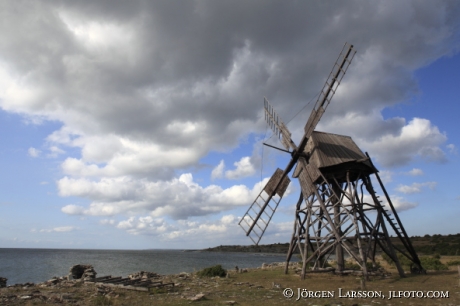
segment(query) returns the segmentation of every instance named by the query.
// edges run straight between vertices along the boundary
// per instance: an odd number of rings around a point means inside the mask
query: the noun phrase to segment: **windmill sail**
[[[353,45],[345,44],[326,82],[323,87],[313,110],[304,128],[305,134],[304,138],[309,138],[322,116],[325,111],[335,93],[335,92],[347,70],[356,52],[353,48]]]
[[[285,176],[282,178],[284,171],[278,168],[255,200],[240,221],[239,224],[254,243],[257,245],[262,237],[288,186],[290,182],[289,177]]]
[[[274,133],[280,140],[284,147],[288,150],[290,149],[294,150],[298,147],[294,143],[291,138],[291,134],[284,123],[281,121],[271,105],[268,100],[264,96],[264,102],[265,118],[270,127]]]

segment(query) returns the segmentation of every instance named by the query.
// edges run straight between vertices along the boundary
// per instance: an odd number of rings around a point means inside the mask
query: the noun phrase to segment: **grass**
[[[340,287],[343,293],[353,290],[361,290],[361,277],[353,276],[340,276],[327,273],[313,274],[307,272],[307,279],[301,280],[291,267],[288,275],[284,274],[284,267],[276,267],[265,269],[252,269],[247,273],[236,273],[231,271],[228,278],[214,277],[199,277],[195,274],[186,279],[174,279],[177,285],[174,289],[145,292],[141,292],[118,289],[109,297],[93,296],[95,292],[94,286],[86,284],[80,287],[54,289],[49,289],[58,294],[71,291],[85,301],[80,301],[80,305],[112,305],[116,306],[127,305],[226,305],[225,301],[235,301],[237,305],[265,305],[287,305],[293,304],[322,305],[422,305],[460,305],[460,281],[456,266],[450,266],[449,270],[429,272],[425,275],[407,273],[407,277],[400,278],[396,270],[384,261],[380,260],[381,267],[392,273],[390,277],[373,277],[365,283],[365,291],[380,291],[388,298],[388,291],[449,291],[449,299],[400,298],[391,300],[374,298],[359,299],[343,298],[338,297]],[[308,298],[296,303],[298,288],[310,291],[332,291],[336,295],[332,298]],[[289,300],[283,297],[283,288],[292,288],[295,296]],[[443,256],[439,259],[445,264],[449,261],[459,260],[460,256]],[[202,300],[192,302],[185,298],[193,296],[202,292],[205,296]],[[279,284],[281,288],[275,288],[272,283]]]

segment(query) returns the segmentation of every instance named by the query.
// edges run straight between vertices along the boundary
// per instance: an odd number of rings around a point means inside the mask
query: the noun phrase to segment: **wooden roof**
[[[308,163],[312,169],[318,169],[327,177],[334,177],[340,181],[346,180],[346,173],[350,171],[352,180],[359,172],[363,171],[369,174],[377,172],[370,162],[368,158],[358,147],[351,137],[347,136],[321,132],[314,131],[308,141],[305,149],[305,153],[310,156]],[[318,171],[309,171],[313,182],[319,179],[320,175]],[[298,177],[303,167],[298,163],[293,175],[293,177]]]
[[[305,152],[310,154],[309,162],[318,168],[322,168],[336,165],[354,161],[359,161],[367,158],[367,156],[363,153],[352,139],[351,137],[347,136],[314,131],[310,138],[305,149]]]

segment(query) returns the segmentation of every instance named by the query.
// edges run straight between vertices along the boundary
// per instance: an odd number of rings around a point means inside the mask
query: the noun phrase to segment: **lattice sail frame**
[[[290,183],[290,178],[286,176],[280,181],[284,171],[278,168],[256,198],[240,221],[239,224],[243,229],[248,237],[252,240],[255,245],[258,245],[270,222],[286,190]],[[275,194],[271,198],[269,194]]]
[[[413,262],[413,269],[420,272],[424,271],[421,266],[420,261],[403,227],[377,173],[375,175],[387,198],[387,207],[382,204],[375,192],[369,174],[362,172],[354,175],[355,180],[350,180],[350,176],[348,171],[346,182],[339,182],[333,178],[328,181],[322,173],[319,182],[310,187],[312,191],[306,198],[301,193],[296,206],[294,229],[289,250],[287,256],[285,271],[287,273],[290,259],[298,247],[303,264],[300,278],[305,279],[308,264],[311,263],[314,270],[322,267],[334,250],[338,267],[335,271],[339,273],[344,269],[343,251],[347,252],[361,268],[363,275],[367,275],[367,262],[369,261],[375,264],[375,257],[378,247],[394,261],[400,275],[404,277],[404,272],[396,255],[395,248]],[[403,244],[404,249],[395,247],[389,237],[387,226],[389,224]],[[391,218],[392,214],[396,218]]]

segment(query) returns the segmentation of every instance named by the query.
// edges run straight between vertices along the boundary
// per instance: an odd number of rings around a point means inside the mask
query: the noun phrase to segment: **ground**
[[[421,274],[412,275],[408,273],[406,278],[400,278],[395,269],[382,263],[386,271],[391,274],[384,276],[375,276],[364,283],[361,277],[354,275],[341,276],[330,273],[308,274],[304,281],[295,273],[296,265],[292,266],[288,275],[284,274],[284,266],[275,265],[264,268],[248,269],[248,272],[240,273],[229,271],[228,277],[199,277],[195,274],[184,273],[177,275],[162,276],[162,282],[175,282],[174,289],[152,289],[148,292],[134,291],[116,288],[110,288],[93,284],[73,281],[61,281],[53,285],[47,284],[39,284],[27,287],[0,288],[0,305],[136,305],[286,305],[419,305],[460,305],[460,280],[457,266],[452,266],[446,271],[428,271],[427,275]],[[445,295],[448,291],[448,297],[440,298],[403,297],[404,294],[415,295],[441,291]],[[376,295],[380,293],[380,297],[357,298],[357,294]],[[292,289],[293,297],[289,299],[282,295],[288,292],[287,288]],[[390,293],[401,297],[388,299]],[[442,261],[452,260],[452,257],[443,257]],[[297,301],[299,292],[302,296]]]

